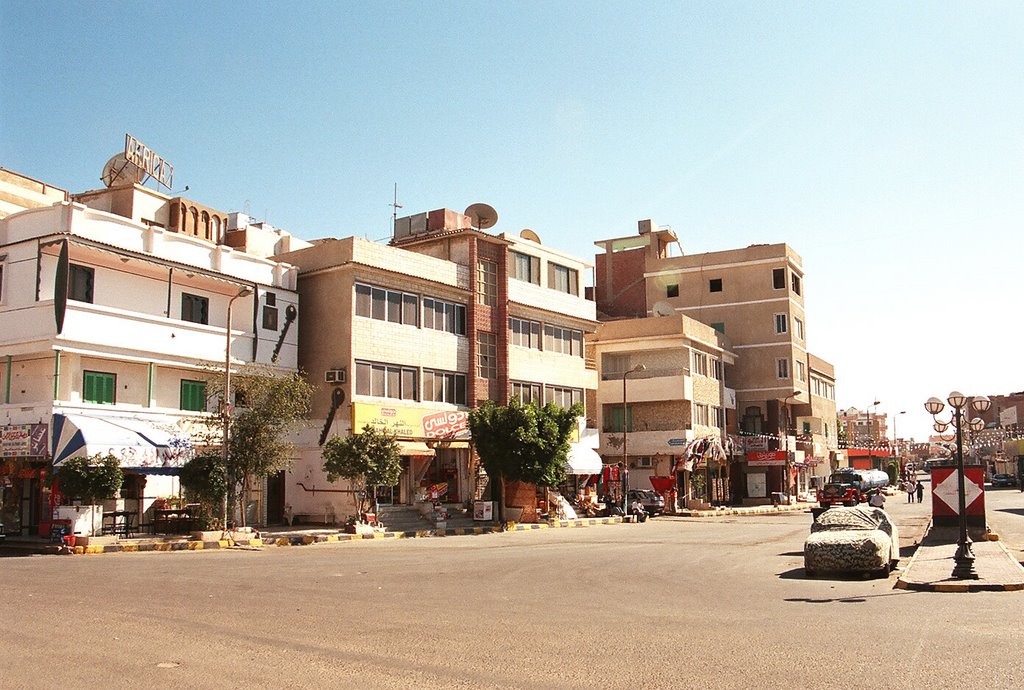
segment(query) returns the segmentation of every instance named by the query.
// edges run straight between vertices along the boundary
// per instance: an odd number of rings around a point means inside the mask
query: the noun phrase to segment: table
[[[135,511],[112,511],[103,513],[104,527],[104,531],[107,531],[107,521],[110,520],[110,533],[126,538],[134,537],[135,528],[134,521],[135,515]]]
[[[170,508],[154,509],[154,519],[153,528],[155,533],[168,534],[186,534],[192,531],[194,514],[192,506],[185,506],[181,508]]]

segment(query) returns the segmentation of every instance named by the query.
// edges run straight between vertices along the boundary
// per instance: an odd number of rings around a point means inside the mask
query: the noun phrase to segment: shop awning
[[[174,474],[195,455],[190,437],[171,429],[164,429],[140,419],[124,417],[97,417],[73,414],[54,414],[53,419],[53,442],[52,449],[53,465],[57,467],[70,458],[112,455],[118,459],[122,468],[148,474]]]
[[[592,448],[578,443],[576,444],[570,444],[570,448],[567,459],[567,463],[568,473],[574,475],[584,475],[597,474],[601,473],[603,464],[600,455]]]
[[[433,456],[435,452],[423,442],[405,441],[397,441],[400,448],[400,455],[405,456]]]

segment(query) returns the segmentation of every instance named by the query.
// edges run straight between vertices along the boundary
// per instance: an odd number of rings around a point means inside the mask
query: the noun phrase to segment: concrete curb
[[[783,513],[788,512],[806,512],[818,504],[803,503],[793,505],[737,507],[729,508],[718,508],[707,510],[692,510],[680,511],[672,515],[678,517],[689,517],[702,518],[726,516],[734,516]]]
[[[117,553],[169,552],[228,549],[237,547],[260,548],[268,547],[305,546],[324,543],[338,543],[377,540],[480,535],[511,531],[519,532],[553,528],[557,529],[587,527],[594,525],[622,523],[620,517],[555,521],[546,523],[510,523],[507,529],[500,525],[467,528],[433,529],[395,532],[376,532],[368,534],[346,534],[295,535],[244,540],[189,541],[185,540],[162,542],[109,544],[105,545],[77,546],[67,553],[78,555],[93,555]]]
[[[910,560],[906,568],[902,571],[893,588],[914,591],[953,593],[985,592],[1000,591],[1024,591],[1024,582],[1008,583],[985,583],[968,581],[951,583],[947,582],[926,582],[910,581],[903,578],[911,572],[918,555],[922,553],[923,539],[917,550]],[[998,538],[988,540],[1000,548],[1005,556],[1012,560],[1016,560],[1007,548]],[[925,533],[927,535],[931,528],[931,523]]]

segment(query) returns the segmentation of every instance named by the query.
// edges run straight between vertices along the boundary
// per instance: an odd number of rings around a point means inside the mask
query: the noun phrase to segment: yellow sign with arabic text
[[[353,403],[352,413],[353,429],[357,434],[367,425],[401,438],[468,438],[468,413],[464,411],[450,410],[433,410],[421,408],[363,403]]]

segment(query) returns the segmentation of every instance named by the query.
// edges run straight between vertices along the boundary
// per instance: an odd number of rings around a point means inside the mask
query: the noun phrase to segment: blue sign
[[[686,444],[686,440],[682,438],[672,438],[667,441],[668,445],[673,446],[682,446]]]

